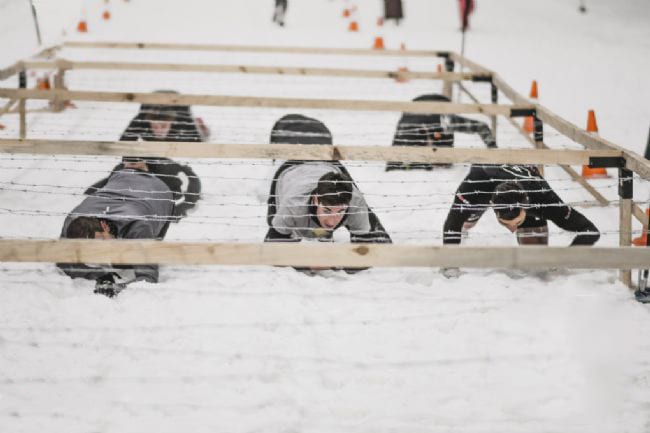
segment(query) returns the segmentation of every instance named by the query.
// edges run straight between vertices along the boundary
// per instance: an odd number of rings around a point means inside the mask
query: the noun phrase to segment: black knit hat
[[[519,183],[513,181],[501,183],[496,189],[492,196],[491,201],[492,206],[495,213],[499,219],[508,220],[512,220],[520,215],[521,210],[527,207],[529,203],[529,197]]]

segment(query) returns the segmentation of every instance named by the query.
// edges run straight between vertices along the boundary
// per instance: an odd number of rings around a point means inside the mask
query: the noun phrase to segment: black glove
[[[106,296],[112,298],[116,296],[126,287],[126,283],[119,283],[115,282],[116,273],[110,273],[99,277],[96,281],[94,292],[96,294],[101,294]]]

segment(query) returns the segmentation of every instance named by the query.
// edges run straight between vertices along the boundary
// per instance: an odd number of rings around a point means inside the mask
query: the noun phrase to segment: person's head
[[[78,217],[72,220],[67,229],[66,234],[66,238],[75,239],[114,239],[115,237],[111,230],[109,223],[105,220],[94,217]]]
[[[344,217],[352,197],[352,182],[350,178],[345,175],[340,173],[331,172],[322,176],[319,180],[317,187],[312,196],[313,204],[316,208],[316,216],[321,226],[326,229],[331,230],[337,227]]]
[[[514,233],[517,229],[524,221],[526,217],[526,208],[529,202],[528,196],[519,183],[515,182],[502,182],[496,189],[491,199],[492,206],[498,221],[504,226]]]
[[[330,131],[322,121],[299,114],[288,114],[279,119],[273,126],[270,137],[270,143],[274,144],[278,143],[289,144],[309,144],[332,145],[332,135]]]
[[[188,122],[192,118],[190,107],[185,105],[143,104],[140,109],[140,119],[149,123],[153,138],[161,140],[167,138],[175,122]],[[158,90],[152,93],[164,94],[172,96],[179,93],[172,90]]]

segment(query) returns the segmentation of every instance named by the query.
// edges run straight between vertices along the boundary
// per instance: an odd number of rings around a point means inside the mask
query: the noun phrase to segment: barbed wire
[[[268,160],[243,160],[229,159],[225,160],[213,159],[180,159],[172,161],[168,161],[143,157],[144,162],[160,165],[173,165],[179,162],[190,164],[194,167],[219,165],[220,166],[243,166],[276,168],[280,165],[278,161]],[[121,156],[101,156],[95,155],[62,157],[58,156],[20,156],[0,155],[0,161],[61,162],[83,162],[112,163],[119,162]],[[5,170],[65,171],[81,173],[101,173],[109,175],[117,171],[102,169],[82,169],[57,166],[58,167],[43,167],[0,165],[0,169]],[[423,184],[430,183],[443,184],[460,183],[455,180],[447,180],[434,178],[410,180],[398,179],[367,179],[356,176],[355,183],[392,183],[405,184],[412,183]],[[386,161],[366,161],[346,160],[340,162],[347,167],[356,168],[385,168]],[[205,179],[232,180],[250,180],[269,181],[270,177],[258,177],[240,176],[232,177],[203,174],[195,177]],[[513,164],[488,164],[454,163],[454,166],[462,166],[484,168],[491,168],[497,166],[509,166]],[[481,183],[502,182],[504,179],[494,178],[487,179],[467,179],[467,183]],[[544,180],[551,182],[567,182],[572,180],[566,177],[545,177]],[[649,183],[650,182],[636,174],[620,179]],[[417,171],[422,174],[427,172],[420,170],[397,170],[392,173],[407,172],[412,174]],[[521,178],[517,182],[539,181],[538,178],[531,179]],[[600,182],[618,182],[618,179],[599,179]],[[176,177],[176,175],[155,174],[160,177]],[[322,163],[331,161],[311,161],[310,163]],[[435,167],[441,170],[445,170],[449,167]],[[187,178],[195,178],[193,175]]]

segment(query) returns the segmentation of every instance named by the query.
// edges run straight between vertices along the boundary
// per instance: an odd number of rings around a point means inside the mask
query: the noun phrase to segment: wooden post
[[[619,207],[620,213],[619,245],[622,247],[629,247],[632,242],[632,216],[633,194],[633,172],[624,168],[619,168],[619,191],[620,203]],[[632,288],[631,270],[622,269],[620,271],[620,280],[627,286]]]
[[[452,100],[453,84],[451,81],[445,80],[443,84],[443,88],[442,92],[444,96],[446,96],[450,101]],[[448,57],[445,60],[445,70],[448,72],[454,72],[455,62]]]
[[[19,137],[21,140],[26,138],[26,98],[20,98],[19,101],[19,106],[18,106],[20,118]],[[27,87],[27,75],[24,69],[19,72],[19,88],[24,89]]]
[[[496,85],[494,83],[490,82],[491,88],[491,101],[494,105],[498,103],[498,89]],[[498,117],[496,115],[492,115],[491,118],[492,133],[495,140],[495,144],[497,141],[497,121]]]
[[[64,83],[65,70],[63,67],[59,67],[56,72],[53,79],[53,89],[61,89],[66,90]],[[60,112],[64,110],[65,106],[65,101],[61,100],[57,98],[50,102],[52,111],[55,112]]]
[[[536,149],[544,149],[545,147],[543,131],[543,123],[535,114],[533,117],[533,121],[534,129],[533,137],[535,144]],[[544,165],[540,164],[538,167],[541,175],[544,176]]]

